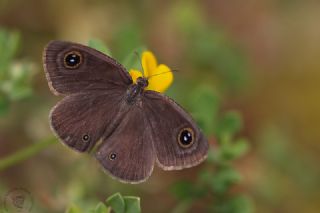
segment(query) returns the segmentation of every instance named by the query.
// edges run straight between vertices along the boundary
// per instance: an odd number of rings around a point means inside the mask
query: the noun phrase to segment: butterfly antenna
[[[140,56],[138,52],[136,51],[134,51],[134,53],[137,57],[139,59],[139,63],[143,72],[143,77],[145,73],[144,70],[144,69],[142,65],[142,61]]]
[[[169,70],[171,71],[167,71],[156,74],[150,76],[146,79],[150,79],[152,77],[160,75],[171,72],[179,72],[179,70]]]

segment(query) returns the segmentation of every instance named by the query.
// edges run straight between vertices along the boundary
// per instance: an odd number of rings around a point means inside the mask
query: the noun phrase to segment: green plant
[[[246,153],[249,147],[246,139],[235,137],[242,127],[242,122],[240,114],[234,111],[228,111],[222,115],[221,110],[221,96],[216,88],[207,84],[196,85],[193,83],[195,89],[191,91],[184,87],[179,87],[179,82],[175,89],[175,93],[171,91],[172,97],[179,93],[178,90],[190,91],[188,99],[183,100],[178,97],[178,101],[190,111],[195,119],[204,131],[206,135],[213,135],[216,137],[209,137],[211,146],[205,168],[199,174],[195,183],[187,181],[179,181],[172,186],[172,191],[179,201],[173,212],[186,212],[192,209],[197,202],[209,199],[211,204],[205,207],[205,211],[218,212],[251,212],[253,207],[249,198],[241,193],[232,193],[231,190],[233,186],[241,181],[241,176],[238,171],[234,168],[233,162]],[[0,64],[0,79],[3,83],[0,89],[0,112],[6,112],[10,102],[20,100],[31,95],[30,77],[32,73],[24,66],[19,66],[18,75],[12,73],[15,64],[14,55],[18,47],[19,38],[18,33],[9,33],[4,31],[0,31],[0,48],[6,52]],[[99,202],[94,209],[89,210],[93,213],[106,213],[112,211],[118,213],[136,213],[140,212],[140,201],[138,197],[122,196],[119,192],[110,197],[104,202]],[[50,145],[56,143],[56,139],[51,138],[45,140],[41,143],[36,143],[7,157],[0,159],[0,170],[3,170],[33,156]],[[132,53],[122,60],[127,69],[133,68],[140,69],[139,57]],[[109,55],[111,54],[110,50],[106,47],[102,41],[94,39],[89,41],[89,46],[97,49]],[[66,211],[68,213],[73,213],[86,212],[83,208],[73,203]],[[142,46],[136,50],[139,54],[146,48]]]
[[[119,213],[139,213],[141,212],[140,203],[140,199],[139,197],[129,196],[123,196],[119,193],[117,193],[107,198],[105,202],[99,202],[96,206],[95,208],[90,210],[90,213],[112,213],[110,212]],[[66,211],[66,213],[83,213],[86,211],[82,210],[78,205],[72,204]]]
[[[32,91],[31,80],[35,70],[32,62],[20,60],[16,59],[20,43],[20,36],[18,32],[14,31],[11,32],[0,28],[0,117],[6,115],[10,109],[10,105],[32,96]],[[24,149],[6,157],[0,159],[0,171],[5,169],[18,163],[36,154],[46,148],[57,141],[54,139],[50,138],[34,144]]]
[[[202,211],[210,212],[247,213],[253,211],[253,206],[250,198],[240,192],[236,193],[231,191],[242,179],[242,177],[235,167],[234,162],[248,152],[249,146],[247,139],[236,137],[243,125],[240,113],[236,111],[226,111],[222,109],[224,96],[228,93],[233,93],[239,90],[247,80],[246,69],[246,61],[244,56],[220,28],[216,25],[209,25],[204,18],[201,10],[194,1],[178,1],[177,6],[173,9],[171,19],[176,22],[181,34],[185,36],[188,48],[193,50],[187,53],[187,56],[194,66],[192,70],[197,70],[197,75],[201,75],[203,79],[202,84],[197,84],[190,80],[180,87],[180,92],[185,91],[189,92],[188,99],[176,97],[186,107],[209,138],[211,145],[206,163],[202,171],[200,171],[195,182],[180,180],[172,186],[172,192],[179,201],[173,212],[193,212],[192,210],[199,208],[197,204],[203,201],[210,201],[210,205],[206,206],[202,206]],[[187,89],[191,84],[194,90]],[[212,85],[212,81],[217,83]],[[206,79],[212,79],[207,82]]]
[[[0,28],[0,116],[4,116],[7,112],[11,103],[29,97],[32,93],[31,85],[30,84],[33,73],[33,68],[32,63],[19,60],[15,59],[19,45],[20,41],[20,37],[19,33],[15,31],[11,32],[5,30]]]
[[[240,114],[234,111],[228,111],[221,116],[219,99],[215,94],[214,90],[206,86],[199,86],[195,91],[196,97],[196,101],[189,103],[189,107],[192,111],[196,107],[198,112],[195,116],[202,128],[208,133],[212,133],[216,137],[211,139],[216,143],[210,148],[206,166],[199,174],[195,183],[188,181],[179,181],[172,186],[172,191],[180,202],[177,206],[174,212],[187,212],[192,208],[193,204],[201,200],[210,199],[212,204],[204,210],[212,212],[243,212],[245,213],[253,211],[250,199],[246,196],[241,194],[235,194],[230,191],[234,185],[240,182],[242,178],[238,171],[234,167],[233,162],[245,154],[248,150],[249,146],[247,140],[243,138],[238,139],[234,136],[241,130],[242,122]]]

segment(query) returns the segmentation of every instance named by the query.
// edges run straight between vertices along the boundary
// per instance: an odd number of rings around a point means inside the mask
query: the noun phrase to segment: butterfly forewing
[[[50,89],[57,95],[62,94],[70,94],[80,92],[101,89],[106,90],[114,88],[115,86],[126,87],[132,83],[131,77],[127,72],[124,67],[111,58],[98,51],[79,44],[61,41],[52,41],[46,46],[43,56],[45,70]]]
[[[123,95],[125,91],[119,90],[99,91],[95,93],[79,93],[67,96],[56,105],[52,110],[50,114],[51,127],[58,137],[63,143],[76,150],[82,152],[90,150],[102,136],[107,131],[112,131],[113,118],[119,113],[119,106],[123,100]]]

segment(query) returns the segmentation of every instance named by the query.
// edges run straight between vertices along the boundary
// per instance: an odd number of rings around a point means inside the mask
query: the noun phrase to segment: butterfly
[[[208,150],[208,141],[187,112],[174,101],[163,94],[152,90],[146,90],[149,78],[145,77],[139,77],[134,81],[125,68],[114,59],[94,49],[80,44],[63,41],[52,41],[44,48],[43,59],[44,69],[50,90],[56,95],[65,97],[53,107],[50,113],[49,118],[52,130],[62,143],[79,152],[91,152],[105,170],[114,178],[127,183],[140,183],[150,177],[155,163],[164,170],[178,170],[191,167],[199,164],[205,160]]]

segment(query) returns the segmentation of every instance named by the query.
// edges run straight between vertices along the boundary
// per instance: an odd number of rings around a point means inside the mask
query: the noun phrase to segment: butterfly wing
[[[106,131],[111,131],[114,126],[114,118],[118,115],[122,114],[122,112],[119,108],[122,102],[125,90],[116,89],[118,90],[111,90],[106,92],[86,93],[80,93],[69,95],[62,100],[51,110],[50,117],[51,128],[62,142],[68,146],[78,151],[82,152],[91,150],[91,149]]]
[[[148,115],[148,121],[152,131],[152,138],[154,145],[154,150],[156,154],[157,163],[163,170],[177,170],[194,166],[202,162],[206,158],[208,150],[208,143],[203,134],[192,119],[188,113],[187,113],[177,104],[173,100],[166,96],[154,91],[145,91],[143,100],[145,113]]]
[[[153,169],[155,158],[154,154],[150,128],[148,125],[146,118],[142,109],[137,106],[132,106],[129,111],[123,118],[113,133],[104,138],[95,155],[97,159],[106,171],[113,177],[123,182],[136,183],[145,181],[151,174]]]
[[[120,114],[119,107],[128,85],[132,83],[131,78],[124,68],[113,59],[91,48],[79,44],[62,41],[51,41],[45,49],[43,61],[47,79],[51,90],[54,94],[58,95],[62,94],[67,96],[52,109],[50,115],[50,120],[52,129],[63,143],[76,150],[82,152],[90,150],[101,137],[103,132],[107,130],[112,130],[113,124],[113,117]]]
[[[109,89],[118,86],[124,87],[131,84],[132,80],[130,76],[123,66],[118,63],[113,59],[98,51],[82,45],[74,43],[62,41],[51,41],[44,50],[43,61],[47,79],[51,90],[55,95],[64,94],[68,94],[99,89]]]

